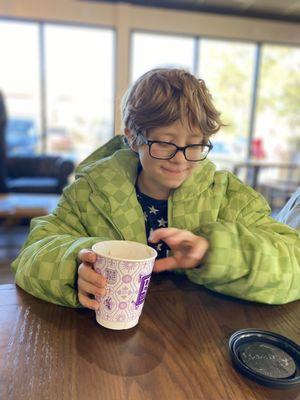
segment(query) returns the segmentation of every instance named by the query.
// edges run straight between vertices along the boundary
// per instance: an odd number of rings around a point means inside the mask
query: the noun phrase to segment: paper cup
[[[149,246],[135,242],[119,240],[103,241],[92,246],[92,250],[97,254],[97,259],[94,265],[94,270],[107,278],[107,292],[105,296],[101,298],[96,296],[96,300],[100,302],[100,308],[96,312],[96,319],[98,323],[104,327],[117,330],[128,329],[136,325],[139,320],[150,281],[152,271],[157,252]]]

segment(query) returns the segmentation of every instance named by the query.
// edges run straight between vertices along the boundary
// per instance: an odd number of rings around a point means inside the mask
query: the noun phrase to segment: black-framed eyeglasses
[[[210,141],[204,144],[193,144],[182,147],[180,147],[174,144],[169,142],[149,140],[145,140],[145,144],[148,145],[149,151],[149,155],[153,158],[163,160],[170,160],[176,155],[178,151],[182,151],[187,161],[201,161],[205,159],[210,151],[212,150],[213,146]]]

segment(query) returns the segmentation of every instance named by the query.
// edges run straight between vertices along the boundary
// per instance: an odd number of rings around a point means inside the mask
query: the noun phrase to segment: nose
[[[174,157],[168,161],[176,163],[182,163],[186,161],[184,154],[182,150],[178,150]]]

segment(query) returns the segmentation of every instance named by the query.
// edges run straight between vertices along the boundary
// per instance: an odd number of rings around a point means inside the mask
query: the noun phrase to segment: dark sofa
[[[5,184],[7,192],[32,193],[53,193],[60,194],[63,188],[68,182],[68,178],[74,169],[74,163],[59,156],[42,155],[38,156],[20,156],[6,157],[6,175]]]

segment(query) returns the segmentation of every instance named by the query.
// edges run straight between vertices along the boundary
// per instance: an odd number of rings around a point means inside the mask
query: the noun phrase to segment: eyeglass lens
[[[150,151],[150,155],[157,158],[166,159],[170,159],[175,155],[177,148],[176,146],[170,143],[159,143],[153,142],[155,143],[151,143]],[[209,151],[209,146],[205,145],[196,145],[198,146],[186,147],[185,150],[185,156],[187,160],[192,161],[198,161],[204,159],[207,155]]]

